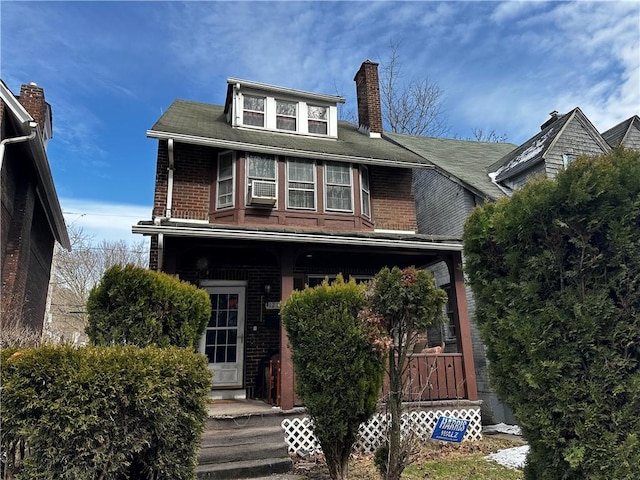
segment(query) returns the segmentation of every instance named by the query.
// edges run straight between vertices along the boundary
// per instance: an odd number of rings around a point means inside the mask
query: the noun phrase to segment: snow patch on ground
[[[520,427],[516,425],[508,425],[503,423],[499,423],[499,424],[483,426],[483,433],[488,434],[497,433],[501,433],[521,436],[522,434]]]
[[[488,460],[492,460],[508,468],[517,469],[523,469],[524,467],[529,449],[529,445],[522,445],[524,446],[515,447],[498,451],[485,457]]]

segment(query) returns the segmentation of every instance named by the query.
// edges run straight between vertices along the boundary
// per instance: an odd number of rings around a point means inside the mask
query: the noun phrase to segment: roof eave
[[[463,248],[462,242],[432,242],[403,239],[379,238],[297,232],[284,232],[263,230],[221,229],[173,225],[139,224],[132,227],[133,234],[151,235],[162,234],[169,236],[182,237],[239,240],[250,240],[301,243],[328,244],[346,246],[375,247],[409,249],[431,251],[451,251],[460,252]]]
[[[291,156],[302,158],[373,165],[388,166],[403,168],[432,168],[434,166],[418,162],[402,161],[390,159],[344,155],[306,150],[300,150],[266,145],[213,138],[196,136],[152,130],[147,130],[147,137],[162,140],[167,140],[172,139],[179,142],[190,144],[209,146],[219,148],[250,151],[260,153]]]
[[[230,85],[234,85],[238,84],[242,87],[273,93],[307,98],[327,103],[345,103],[345,98],[341,96],[322,94],[287,88],[258,82],[234,78],[228,78],[226,82]]]

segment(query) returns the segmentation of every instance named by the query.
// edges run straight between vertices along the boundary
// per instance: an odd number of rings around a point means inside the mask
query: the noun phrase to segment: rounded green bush
[[[364,287],[352,281],[345,283],[340,275],[331,285],[326,281],[314,288],[307,288],[303,291],[294,291],[282,307],[282,319],[288,334],[296,375],[296,391],[304,403],[313,422],[313,431],[321,445],[332,478],[345,478],[348,459],[357,436],[359,425],[373,415],[381,388],[384,370],[383,357],[369,342],[365,326],[357,317],[364,304]]]
[[[209,296],[205,291],[172,276],[131,265],[124,266],[116,265],[106,271],[100,282],[90,293],[87,305],[89,319],[86,333],[94,345],[120,345],[131,344],[140,346],[157,345],[161,347],[174,346],[195,348],[206,326],[211,310]]]
[[[205,356],[181,348],[133,347],[87,347],[78,349],[59,345],[22,349],[1,350],[0,391],[2,399],[1,447],[7,461],[2,465],[17,479],[107,480],[168,478],[185,480],[194,478],[200,439],[207,416],[207,394],[210,389],[210,377]]]
[[[492,380],[499,395],[513,409],[531,447],[525,474],[527,479],[623,480],[637,478],[640,467],[640,300],[640,152],[617,150],[606,156],[577,159],[554,180],[535,180],[511,197],[476,210],[466,224],[464,238],[467,273],[476,298],[477,320],[486,346]]]

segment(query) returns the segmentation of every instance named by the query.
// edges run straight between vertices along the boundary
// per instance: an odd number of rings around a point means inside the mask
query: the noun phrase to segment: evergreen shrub
[[[577,159],[554,180],[535,180],[511,197],[477,209],[468,220],[464,234],[466,269],[476,299],[477,319],[487,351],[492,381],[500,397],[513,409],[531,448],[525,473],[527,479],[592,479],[637,479],[640,467],[640,152],[616,150],[607,156]]]
[[[134,479],[193,479],[195,470],[200,439],[207,416],[207,393],[210,389],[210,376],[204,356],[180,348],[90,347],[75,349],[69,346],[42,346],[28,349],[4,349],[0,352],[2,413],[1,445],[5,458],[3,478],[15,474],[15,479],[111,480]]]
[[[370,343],[367,326],[358,319],[358,313],[364,305],[364,287],[352,280],[345,283],[340,275],[331,285],[326,281],[315,287],[293,292],[282,307],[282,319],[288,334],[296,375],[296,390],[313,422],[313,432],[321,445],[332,479],[346,478],[348,459],[357,437],[359,425],[373,416],[382,384],[384,369],[384,354]]]
[[[124,266],[116,265],[106,271],[98,285],[91,290],[87,304],[88,324],[86,331],[92,343],[96,345],[118,345],[131,344],[139,346],[157,345],[161,347],[172,346],[195,348],[206,327],[211,309],[209,297],[207,293],[191,284],[164,273],[149,270],[131,265]]]

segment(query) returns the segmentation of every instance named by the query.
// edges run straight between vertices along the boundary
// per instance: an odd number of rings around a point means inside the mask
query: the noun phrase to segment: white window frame
[[[354,205],[353,170],[351,164],[344,163],[338,162],[325,162],[324,167],[324,205],[325,211],[332,212],[353,213],[354,209]],[[326,168],[330,165],[334,165],[347,166],[349,173],[349,179],[350,201],[351,209],[345,209],[333,208],[328,206],[328,187],[333,186],[338,186],[345,187],[348,185],[333,183],[329,183],[327,177],[328,168]]]
[[[216,188],[216,209],[230,208],[235,206],[235,169],[236,165],[235,158],[235,152],[228,150],[218,154]],[[231,200],[230,204],[221,204],[220,184],[224,181],[229,181],[230,179],[232,187],[231,196]],[[229,177],[222,178],[220,172],[221,158],[226,155],[231,155],[231,176]],[[230,194],[224,194],[225,197]]]
[[[267,124],[267,98],[261,95],[255,94],[247,94],[242,96],[242,124],[254,128],[265,128]],[[263,100],[263,109],[262,111],[245,108],[245,104],[244,102],[245,98],[255,98]],[[263,122],[261,126],[260,125],[246,124],[244,116],[245,112],[261,114],[263,118]]]
[[[371,218],[371,206],[370,183],[370,171],[368,167],[364,165],[360,165],[360,178],[361,200],[361,211],[362,215],[368,218]],[[367,182],[366,189],[363,180],[363,172],[366,172]],[[365,205],[366,207],[367,212],[365,212]]]
[[[278,187],[278,160],[274,155],[247,153],[245,156],[245,190],[246,206],[256,207],[250,201],[251,197],[250,193],[251,183],[254,180],[271,181],[275,181],[276,203],[277,205]],[[259,177],[258,176],[252,177],[249,172],[249,163],[251,158],[260,158],[273,160],[274,166],[275,178]]]
[[[298,115],[300,111],[300,107],[301,105],[299,101],[282,99],[277,99],[276,97],[275,102],[276,105],[275,112],[276,117],[275,120],[276,129],[280,131],[287,132],[300,132],[300,124]],[[287,115],[278,113],[278,103],[287,104],[293,104],[295,107],[295,115]],[[278,128],[278,118],[293,119],[295,123],[295,129]]]
[[[287,182],[286,189],[286,201],[287,209],[297,210],[317,211],[317,173],[316,162],[308,159],[294,158],[289,158],[288,156],[286,167]],[[290,185],[290,172],[289,168],[292,163],[309,163],[312,165],[313,177],[313,208],[293,206],[290,203],[290,190],[296,190],[309,191],[309,189],[291,188]],[[302,182],[296,181],[296,183],[310,183],[308,182]]]
[[[330,107],[321,105],[307,104],[307,132],[309,135],[328,136],[329,134],[329,127]],[[325,109],[326,117],[324,120],[320,119],[310,118],[309,115],[309,111],[312,107],[323,108]],[[320,123],[320,122],[325,124],[325,132],[321,133],[311,132],[309,128],[309,122],[316,122]]]

